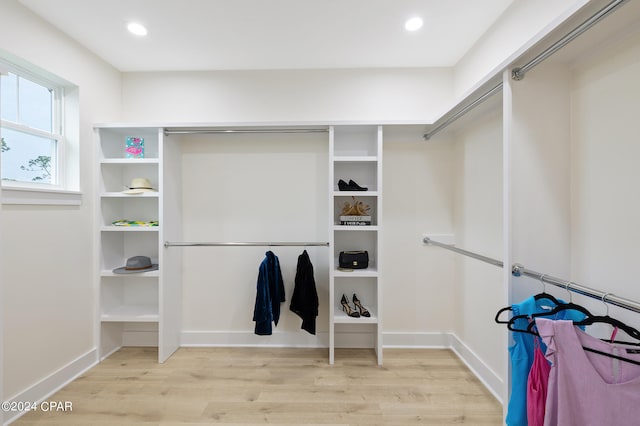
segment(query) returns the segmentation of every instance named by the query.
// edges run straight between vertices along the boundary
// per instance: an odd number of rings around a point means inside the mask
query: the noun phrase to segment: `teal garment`
[[[506,420],[508,426],[528,426],[526,400],[528,375],[534,360],[534,335],[526,333],[513,332],[514,344],[509,349],[511,361],[511,392]],[[520,303],[512,305],[513,316],[522,315],[528,315],[549,312],[545,307],[556,306],[550,299],[535,300],[533,296]],[[559,312],[553,316],[545,316],[544,318],[552,320],[563,320],[580,321],[584,319],[585,315],[579,311],[568,309]],[[526,329],[529,323],[528,319],[522,318],[514,321],[514,329]],[[546,350],[544,344],[542,348],[543,354]],[[567,303],[559,299],[559,303]]]

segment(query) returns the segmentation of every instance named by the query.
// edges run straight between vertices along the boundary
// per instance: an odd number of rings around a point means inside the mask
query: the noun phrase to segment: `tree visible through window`
[[[56,105],[58,97],[55,88],[46,86],[21,75],[10,73],[1,76],[0,83],[0,132],[2,144],[2,162],[1,166],[3,183],[16,182],[31,182],[55,185],[59,183],[57,177],[57,165],[58,153],[62,139]]]

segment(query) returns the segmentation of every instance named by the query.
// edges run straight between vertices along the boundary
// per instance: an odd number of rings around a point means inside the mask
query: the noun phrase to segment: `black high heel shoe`
[[[361,312],[358,314],[364,317],[370,317],[371,315],[369,311],[365,308],[362,305],[360,301],[357,297],[355,293],[354,292],[352,300],[354,304],[359,311]]]
[[[344,180],[340,179],[338,182],[338,185],[339,191],[348,191],[353,190],[349,187],[351,186],[346,182]]]
[[[360,317],[360,314],[354,310],[352,310],[348,303],[348,300],[344,294],[343,295],[341,300],[341,304],[344,312],[345,311],[346,312],[348,316],[356,318]]]
[[[368,188],[359,186],[355,181],[351,180],[350,180],[348,184],[348,187],[349,185],[351,191],[368,191]]]

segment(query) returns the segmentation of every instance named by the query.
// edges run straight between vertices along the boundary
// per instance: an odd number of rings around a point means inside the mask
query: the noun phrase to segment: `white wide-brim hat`
[[[158,192],[153,189],[151,183],[148,179],[144,178],[133,178],[130,185],[128,190],[123,191],[123,193],[128,194],[140,194],[146,192]]]

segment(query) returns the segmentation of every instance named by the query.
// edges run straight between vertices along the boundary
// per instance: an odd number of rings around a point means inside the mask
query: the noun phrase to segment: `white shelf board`
[[[100,160],[100,164],[159,164],[159,158],[143,158],[139,159],[133,158],[107,158]]]
[[[359,225],[355,226],[343,225],[334,225],[334,227],[333,227],[335,231],[378,231],[378,226],[376,225]]]
[[[334,272],[334,277],[378,277],[378,271],[374,264],[369,266],[371,267],[364,269],[355,269],[352,271],[342,271],[336,268]],[[338,261],[336,259],[335,264],[338,265]]]
[[[157,270],[148,272],[144,272],[128,274],[117,274],[112,272],[112,270],[103,270],[99,273],[101,277],[106,277],[129,278],[156,278],[160,276],[159,271]]]
[[[346,155],[342,156],[340,155],[336,155],[332,158],[334,162],[377,162],[379,157],[375,156],[350,156]]]
[[[349,324],[377,324],[378,322],[377,316],[371,311],[371,317],[360,317],[356,318],[350,317],[342,310],[341,306],[340,309],[336,309],[334,315],[334,323]]]
[[[334,190],[333,195],[335,197],[348,197],[355,196],[366,197],[370,197],[379,196],[378,191],[344,191]]]
[[[159,320],[158,306],[148,305],[123,305],[102,314],[101,319],[102,322],[158,322]]]
[[[115,226],[111,225],[109,226],[103,226],[100,231],[111,232],[159,232],[159,226]]]
[[[159,192],[144,192],[140,194],[127,194],[120,192],[105,192],[101,194],[101,198],[159,198]]]

